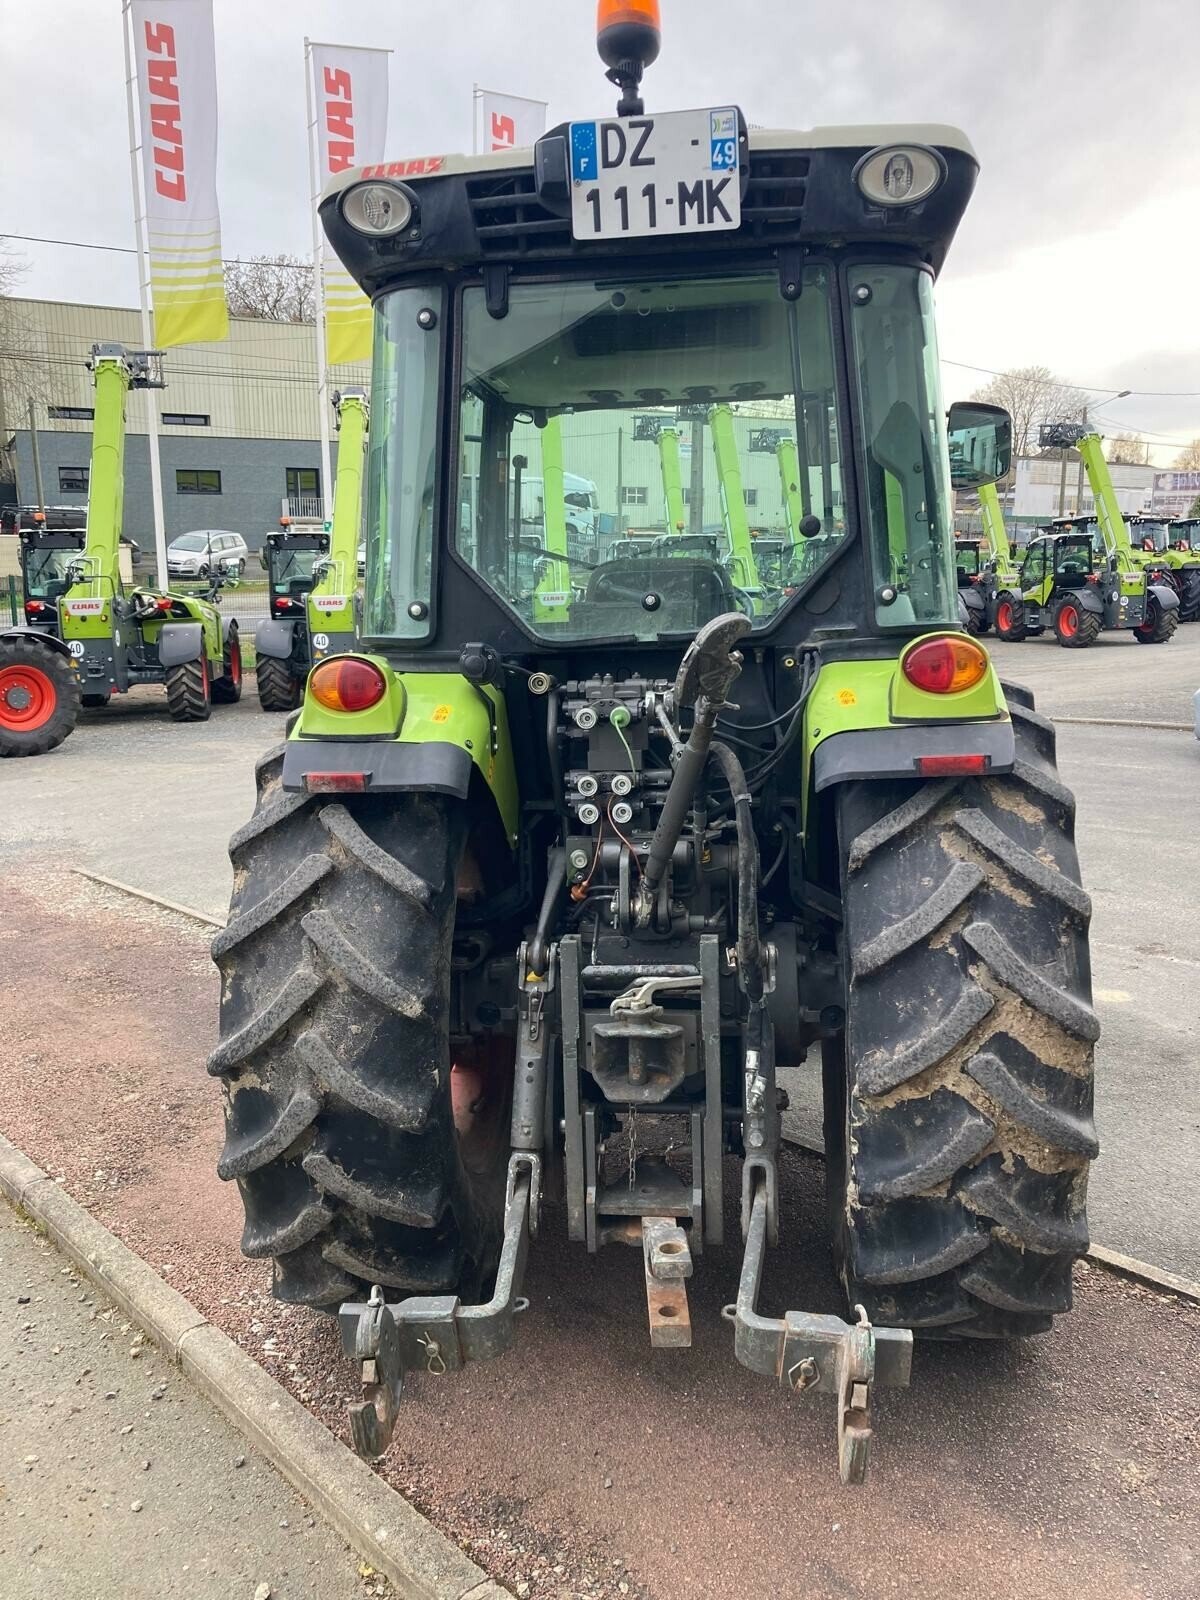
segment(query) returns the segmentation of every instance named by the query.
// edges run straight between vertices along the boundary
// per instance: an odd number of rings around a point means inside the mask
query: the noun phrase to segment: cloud
[[[1144,388],[1162,353],[1183,339],[1188,363],[1194,360],[1192,322],[1171,249],[1196,216],[1194,157],[1200,142],[1200,97],[1194,93],[1200,9],[1190,0],[998,0],[971,6],[960,0],[861,0],[851,8],[757,0],[736,9],[723,0],[664,0],[664,48],[645,85],[651,108],[740,102],[753,122],[776,126],[903,121],[959,123],[981,154],[981,183],[955,245],[943,291],[943,353],[986,367],[1041,360],[1070,377]],[[469,147],[473,83],[550,99],[552,120],[607,113],[615,101],[593,51],[591,0],[408,0],[360,0],[352,7],[324,0],[215,0],[221,119],[221,192],[226,253],[309,249],[302,36],[391,47],[391,146],[399,154],[421,154]],[[5,11],[5,83],[56,83],[62,90],[6,119],[5,206],[0,228],[125,245],[132,234],[119,8],[89,0],[44,0]],[[137,281],[131,259],[31,246],[26,293],[88,301],[132,303]],[[1151,408],[1166,431],[1188,431],[1197,407]],[[1196,367],[1176,386],[1200,389]]]

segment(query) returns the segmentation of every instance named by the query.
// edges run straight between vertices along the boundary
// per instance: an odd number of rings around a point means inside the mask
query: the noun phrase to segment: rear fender
[[[1103,600],[1097,591],[1090,586],[1076,591],[1072,591],[1071,595],[1081,610],[1097,615],[1103,618],[1105,613],[1105,608]]]
[[[302,624],[297,621],[285,621],[274,619],[265,619],[258,622],[255,633],[255,649],[257,655],[285,660],[292,656],[295,629]]]
[[[160,665],[165,669],[177,665],[199,659],[204,652],[203,626],[197,621],[164,623],[159,634],[158,648]]]
[[[986,773],[1010,771],[1016,755],[1012,725],[1004,695],[990,659],[982,679],[970,689],[953,694],[936,694],[918,689],[902,675],[899,659],[835,661],[823,666],[806,713],[802,792],[810,804],[820,792],[842,782],[866,779],[922,779],[921,758],[982,757]]]
[[[1168,586],[1155,583],[1148,586],[1148,596],[1154,598],[1157,602],[1161,611],[1165,613],[1178,610],[1180,605],[1180,598],[1176,590]]]
[[[48,648],[70,659],[72,654],[68,646],[55,634],[44,629],[22,625],[5,625],[0,631],[0,640],[35,639]]]
[[[314,699],[310,675],[301,712],[286,744],[282,786],[289,791],[319,788],[322,776],[352,774],[370,793],[421,791],[450,794],[466,800],[471,794],[473,773],[477,772],[491,797],[509,844],[516,844],[519,808],[518,787],[503,695],[492,685],[477,687],[457,673],[397,673],[381,655],[330,657],[322,666],[344,659],[367,660],[385,675],[386,693],[376,705],[358,712],[331,711]]]

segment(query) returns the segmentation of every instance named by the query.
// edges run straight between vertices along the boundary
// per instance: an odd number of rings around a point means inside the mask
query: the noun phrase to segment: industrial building
[[[231,317],[228,341],[175,348],[164,352],[165,390],[131,392],[125,468],[127,532],[141,543],[153,543],[147,405],[158,407],[165,524],[168,539],[193,529],[224,528],[242,533],[254,549],[283,512],[300,517],[322,517],[329,486],[322,482],[317,405],[315,344],[313,326]],[[0,352],[0,489],[22,504],[37,501],[30,419],[32,405],[45,502],[68,505],[86,503],[94,396],[87,361],[94,343],[113,342],[143,348],[140,313],[131,309],[12,298],[6,303],[5,336]],[[367,385],[370,369],[365,365],[337,368],[334,383]]]

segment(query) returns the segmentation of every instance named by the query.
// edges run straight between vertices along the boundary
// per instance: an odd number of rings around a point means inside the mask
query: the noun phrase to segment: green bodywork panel
[[[1017,572],[1013,562],[996,484],[984,484],[978,491],[983,532],[994,563],[993,569],[1000,580],[1008,582],[1015,581]]]
[[[674,428],[665,427],[660,430],[658,437],[662,477],[667,515],[667,533],[672,534],[683,533],[686,523],[678,431]]]
[[[517,777],[503,696],[490,684],[478,688],[456,673],[397,673],[382,655],[354,657],[367,660],[379,669],[387,680],[387,693],[378,704],[360,712],[337,712],[326,709],[313,697],[310,678],[301,714],[290,736],[294,739],[369,739],[407,744],[452,744],[467,751],[492,794],[509,840],[516,844],[519,806]],[[492,750],[493,717],[496,749]]]
[[[355,592],[357,588],[357,552],[361,535],[364,455],[369,413],[366,397],[360,390],[343,393],[338,404],[339,447],[327,565],[307,598],[306,606],[309,634],[355,635]]]
[[[782,494],[790,542],[794,550],[798,548],[805,542],[799,528],[804,515],[803,503],[800,484],[800,474],[798,452],[795,439],[785,438],[780,440],[776,448]]]
[[[1009,715],[1001,686],[990,657],[986,672],[973,688],[953,694],[936,694],[918,689],[905,678],[900,669],[900,658],[925,640],[946,635],[932,632],[912,640],[897,658],[841,661],[824,664],[806,710],[802,770],[802,795],[809,793],[813,756],[821,742],[844,732],[947,722],[1007,720]]]
[[[734,584],[756,598],[761,587],[750,535],[738,450],[734,430],[732,409],[727,405],[715,405],[708,413],[726,531],[730,546],[729,570]]]
[[[541,437],[544,520],[544,548],[557,556],[567,556],[567,536],[562,435],[560,420],[555,416],[547,421]],[[570,570],[567,561],[550,559],[545,562],[535,587],[533,607],[535,620],[543,622],[569,621],[571,594]]]
[[[1116,569],[1123,574],[1140,569],[1142,564],[1135,559],[1128,532],[1103,452],[1101,436],[1095,432],[1079,438],[1076,448],[1081,456],[1095,503],[1097,520],[1108,556],[1115,557]]]

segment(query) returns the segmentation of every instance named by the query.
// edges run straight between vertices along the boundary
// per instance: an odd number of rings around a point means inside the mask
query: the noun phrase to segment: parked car
[[[206,578],[218,566],[226,572],[244,573],[249,555],[248,545],[240,534],[224,530],[197,530],[178,536],[169,545],[167,555],[169,576],[175,578]]]

